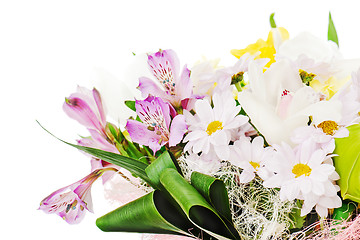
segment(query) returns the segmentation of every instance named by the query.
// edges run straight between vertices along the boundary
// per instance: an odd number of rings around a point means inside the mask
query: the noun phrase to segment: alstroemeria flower
[[[84,178],[70,185],[60,189],[54,192],[47,197],[41,201],[39,209],[47,213],[54,213],[58,215],[65,220],[68,224],[74,224],[78,223],[82,220],[85,215],[85,209],[93,213],[91,195],[91,187],[94,182],[105,172],[111,170],[117,170],[112,168],[107,168],[105,169],[98,169],[94,171]]]
[[[135,104],[137,114],[142,122],[134,120],[128,120],[126,128],[130,136],[133,141],[142,145],[148,146],[155,152],[159,150],[163,146],[168,143],[170,146],[174,146],[182,140],[184,134],[187,130],[187,126],[185,122],[185,117],[182,115],[176,115],[171,121],[171,112],[175,111],[169,104],[164,102],[161,98],[150,96],[144,100],[137,100]]]
[[[78,86],[77,92],[72,94],[66,99],[64,104],[63,109],[68,116],[76,120],[87,128],[96,130],[104,134],[105,134],[106,121],[106,117],[99,92],[95,88],[91,91],[83,87]]]
[[[157,80],[159,84],[157,84],[152,80],[146,77],[139,78],[139,84],[138,89],[142,92],[142,96],[146,98],[150,95],[159,97],[172,104],[176,108],[181,108],[191,110],[192,103],[194,99],[199,98],[194,95],[192,90],[193,86],[190,77],[190,71],[185,65],[181,74],[179,71],[179,60],[176,54],[173,50],[167,49],[169,50],[161,50],[153,54],[148,55],[148,62],[149,68],[153,75]]]
[[[70,97],[66,98],[63,109],[67,115],[77,121],[88,129],[92,137],[79,139],[78,144],[83,146],[101,149],[101,150],[113,152],[118,154],[118,151],[110,138],[108,133],[107,126],[106,115],[99,92],[95,88],[91,91],[83,87],[78,86],[77,92],[70,95]]]

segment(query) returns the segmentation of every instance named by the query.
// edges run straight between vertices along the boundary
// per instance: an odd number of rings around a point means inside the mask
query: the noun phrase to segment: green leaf
[[[357,204],[351,201],[344,201],[341,207],[334,209],[333,216],[332,218],[336,220],[340,220],[341,222],[345,220],[348,220],[349,218],[353,213],[357,207]]]
[[[103,160],[109,163],[111,163],[119,166],[129,171],[142,179],[151,185],[151,182],[147,175],[145,171],[145,167],[149,166],[135,159],[127,157],[117,154],[110,152],[105,151],[98,149],[81,146],[69,143],[57,137],[51,133],[47,130],[38,122],[38,123],[44,130],[57,139],[62,142],[73,147],[85,152],[95,157]]]
[[[301,204],[299,200],[296,201],[296,205],[292,210],[292,211],[289,216],[292,221],[292,224],[290,225],[290,229],[301,229],[303,226],[305,222],[306,214],[305,216],[301,216]]]
[[[154,186],[158,189],[163,189],[163,188],[160,182],[160,177],[163,171],[168,168],[171,168],[181,173],[180,167],[178,165],[176,160],[172,155],[170,152],[166,151],[160,155],[156,160],[145,169],[145,171],[147,175],[151,181],[153,186]]]
[[[125,105],[129,108],[134,111],[136,111],[135,102],[136,101],[127,100],[126,102],[125,100]]]
[[[212,205],[223,218],[232,223],[232,217],[230,209],[229,200],[226,188],[224,182],[219,179],[197,172],[193,172],[191,176],[191,185],[194,186],[197,191]]]
[[[225,223],[220,216],[216,211],[196,189],[192,186],[174,169],[168,168],[163,171],[160,177],[161,183],[171,196],[179,205],[191,222],[199,228],[207,233],[212,236],[218,239],[240,239],[238,232],[231,226]]]
[[[270,24],[271,28],[276,28],[277,26],[275,22],[274,17],[275,13],[272,13],[270,16]]]
[[[150,233],[171,234],[190,235],[191,229],[194,229],[194,225],[189,222],[184,214],[178,211],[178,207],[173,205],[161,192],[156,190],[111,212],[97,219],[96,224],[102,231],[113,232],[131,232]]]
[[[328,40],[330,40],[334,42],[339,46],[339,43],[337,34],[334,23],[331,16],[331,14],[329,11],[329,16],[328,33]]]
[[[336,182],[339,186],[341,191],[341,195],[344,200],[349,199],[354,201],[360,203],[360,164],[360,124],[356,124],[348,127],[349,132],[349,136],[345,138],[339,138],[335,139],[336,147],[334,153],[339,156],[334,157],[334,162],[335,168],[337,172],[340,175],[340,179]]]

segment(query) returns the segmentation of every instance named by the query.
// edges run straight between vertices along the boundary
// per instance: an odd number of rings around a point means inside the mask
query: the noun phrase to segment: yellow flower
[[[258,39],[255,43],[248,45],[246,48],[238,50],[235,49],[231,50],[231,54],[238,58],[239,58],[246,53],[248,53],[252,55],[254,55],[260,52],[260,53],[255,59],[263,58],[267,58],[271,60],[264,66],[268,68],[271,64],[275,62],[275,58],[274,55],[276,52],[276,50],[281,43],[286,40],[289,39],[289,34],[288,32],[285,28],[279,27],[276,28],[272,28],[269,33],[266,42],[262,39]]]

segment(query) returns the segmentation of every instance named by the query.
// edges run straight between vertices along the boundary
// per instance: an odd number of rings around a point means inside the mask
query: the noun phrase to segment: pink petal
[[[146,77],[143,77],[139,78],[139,84],[137,88],[141,91],[142,97],[146,98],[147,97],[150,95],[156,96],[164,98],[165,97],[167,97],[162,89],[152,80]]]
[[[185,65],[182,73],[179,80],[176,84],[176,90],[177,94],[181,99],[182,100],[188,98],[190,98],[192,95],[192,90],[193,86],[190,77],[190,71]]]
[[[155,77],[159,80],[161,79],[160,75],[165,72],[168,73],[174,77],[178,76],[179,70],[179,60],[176,54],[173,50],[169,49],[167,50],[162,50],[148,56],[148,62],[150,69]]]
[[[87,102],[80,98],[67,98],[63,106],[63,109],[68,116],[76,120],[81,124],[90,129],[96,129],[100,131],[102,131],[103,127],[102,123],[99,118],[93,110],[88,104]]]
[[[187,126],[185,120],[185,116],[183,115],[177,115],[172,121],[170,131],[169,142],[169,146],[174,146],[179,143],[180,143],[183,138],[184,134],[187,132]]]
[[[106,123],[106,116],[104,108],[102,102],[100,94],[97,89],[94,88],[92,92],[93,94],[94,99],[97,106],[98,112],[99,110],[100,119],[102,123]]]
[[[153,131],[148,130],[146,125],[140,122],[133,120],[128,120],[125,128],[128,132],[132,140],[133,141],[142,145],[149,146],[154,152],[154,153],[160,149],[165,143],[163,141],[160,145],[159,142],[161,139],[159,135],[158,135]]]

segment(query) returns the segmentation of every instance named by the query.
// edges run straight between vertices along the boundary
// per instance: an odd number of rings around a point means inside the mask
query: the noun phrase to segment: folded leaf
[[[336,182],[339,186],[341,191],[341,195],[344,200],[349,199],[354,201],[360,203],[360,164],[360,124],[356,124],[348,127],[349,132],[349,136],[345,138],[340,138],[336,139],[336,147],[334,153],[339,156],[334,157],[334,162],[335,168],[337,172],[340,176],[340,179]]]
[[[171,196],[179,205],[191,222],[199,228],[207,233],[212,236],[218,239],[240,239],[240,237],[236,230],[224,222],[220,216],[216,211],[195,188],[188,183],[177,171],[171,168],[168,168],[162,172],[160,179],[161,183]]]
[[[229,200],[226,188],[224,182],[219,179],[197,172],[193,172],[191,176],[191,185],[195,187],[195,188],[217,211],[223,218],[232,223],[232,217],[230,209]]]
[[[177,212],[178,207],[174,206],[161,192],[156,190],[107,214],[97,219],[96,224],[102,231],[113,232],[132,232],[149,233],[170,234],[174,234],[191,236],[190,231],[191,233],[194,227],[187,219],[185,215],[178,211]]]
[[[162,187],[160,181],[160,176],[163,171],[168,168],[171,168],[181,173],[181,171],[177,163],[176,159],[172,156],[170,152],[166,151],[160,155],[154,162],[145,169],[145,171],[147,175],[151,181],[153,186],[156,186],[157,189],[162,189]]]

